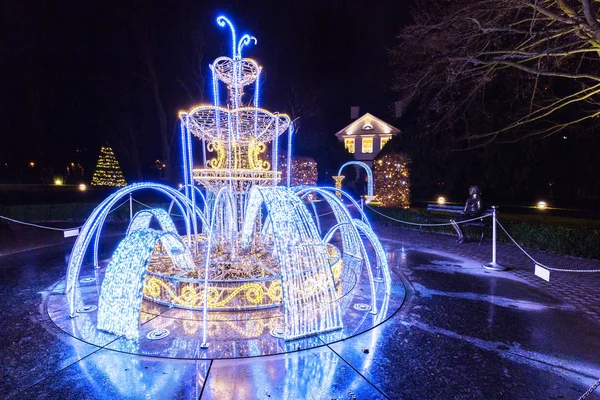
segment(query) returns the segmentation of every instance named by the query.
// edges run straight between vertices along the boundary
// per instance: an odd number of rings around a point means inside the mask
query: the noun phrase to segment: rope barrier
[[[452,222],[446,223],[437,223],[433,224],[421,223],[416,223],[397,219],[384,214],[374,209],[368,205],[364,205],[368,208],[374,212],[384,217],[397,222],[409,225],[429,227],[452,226]],[[485,214],[480,216],[465,220],[455,221],[456,224],[462,224],[479,220],[483,218],[489,217],[493,214]]]
[[[153,208],[152,206],[148,205],[137,200],[133,198],[132,199],[133,201],[146,208]],[[175,213],[172,212],[170,215],[175,216],[179,218],[183,218],[183,215]]]
[[[536,264],[551,271],[581,273],[595,273],[600,272],[600,269],[594,269],[590,270],[582,269],[566,269],[550,267],[538,261],[525,251],[508,232],[500,222],[496,218],[496,222],[508,237],[524,254]],[[374,212],[384,217],[396,222],[408,225],[431,227],[446,226],[452,225],[452,223],[443,223],[433,224],[417,223],[401,220],[391,217],[380,212],[367,205],[364,205]],[[483,218],[492,216],[492,214],[486,214],[479,217],[474,218],[461,221],[456,221],[456,224],[462,224]]]
[[[577,269],[567,269],[555,268],[549,267],[541,263],[536,260],[519,245],[516,241],[508,232],[500,222],[497,219],[496,221],[498,225],[505,233],[508,237],[522,252],[536,264],[542,267],[552,271],[564,272],[587,273],[593,273],[600,272],[600,269],[593,270]]]
[[[333,211],[329,212],[321,214],[317,214],[319,217],[331,214],[333,214]]]
[[[591,394],[595,391],[595,389],[599,387],[600,385],[600,379],[598,379],[595,383],[595,384],[590,387],[578,400],[583,400],[585,399]]]
[[[4,216],[0,215],[0,219],[2,219],[15,223],[19,224],[38,228],[43,229],[58,231],[65,231],[77,229],[81,228],[82,225],[77,227],[67,228],[60,228],[41,225],[21,221]]]
[[[152,207],[139,201],[134,198],[132,198],[132,200],[140,205],[142,205],[144,207],[148,208],[152,208]]]
[[[4,216],[0,215],[0,219],[3,219],[15,223],[28,226],[35,227],[35,228],[51,230],[56,231],[62,231],[62,232],[79,229],[84,225],[76,226],[78,227],[62,228],[52,227],[18,220]],[[128,199],[123,202],[118,206],[112,209],[109,213],[111,213],[115,211],[126,203]]]

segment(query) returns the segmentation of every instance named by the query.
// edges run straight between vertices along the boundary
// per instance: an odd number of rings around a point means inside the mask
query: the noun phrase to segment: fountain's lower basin
[[[213,257],[210,261],[207,298],[208,310],[213,311],[255,310],[281,307],[283,296],[282,283],[276,261],[270,253],[262,251],[258,253],[237,256],[234,260],[224,255]],[[158,248],[150,263],[146,277],[143,292],[144,299],[167,306],[192,310],[203,310],[205,294],[204,266],[200,264],[205,256],[201,252],[197,258],[198,268],[192,271],[174,271],[170,258],[161,254],[162,249]],[[329,263],[332,270],[339,298],[346,293],[341,282],[342,268],[341,252],[334,245],[328,244]]]

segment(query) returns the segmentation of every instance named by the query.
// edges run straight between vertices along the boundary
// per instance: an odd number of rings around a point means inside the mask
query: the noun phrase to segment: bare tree
[[[426,127],[432,131],[461,121],[464,129],[459,139],[468,140],[470,148],[484,145],[495,140],[510,142],[533,136],[544,137],[576,126],[580,129],[595,125],[600,113],[600,27],[597,0],[431,0],[423,3],[414,11],[415,23],[403,29],[400,35],[401,43],[390,52],[397,71],[394,89],[399,92],[404,103],[419,103],[419,111],[431,114]]]

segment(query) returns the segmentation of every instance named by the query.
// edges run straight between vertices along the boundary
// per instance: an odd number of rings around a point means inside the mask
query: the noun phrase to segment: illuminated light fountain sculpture
[[[374,324],[386,319],[387,299],[392,289],[386,255],[363,213],[354,201],[336,188],[290,187],[290,173],[293,127],[288,116],[270,112],[259,107],[261,67],[254,60],[242,57],[242,49],[257,39],[245,34],[237,41],[234,26],[223,16],[216,20],[220,26],[229,28],[232,36],[232,57],[218,57],[211,66],[214,104],[198,106],[180,114],[184,184],[179,192],[165,185],[146,183],[133,184],[114,193],[96,208],[84,225],[71,253],[65,285],[65,291],[70,317],[77,317],[91,302],[81,291],[78,283],[85,253],[92,242],[96,276],[101,269],[98,254],[98,246],[103,224],[110,210],[125,196],[142,189],[155,190],[167,196],[183,216],[184,236],[178,233],[169,210],[153,209],[141,211],[131,221],[125,237],[114,252],[99,285],[96,329],[134,339],[140,338],[140,318],[143,308],[164,307],[169,315],[177,308],[186,313],[185,333],[193,335],[202,334],[202,347],[207,348],[209,339],[217,340],[218,332],[211,331],[210,322],[226,320],[227,313],[237,313],[235,320],[253,321],[252,313],[269,312],[282,337],[288,341],[345,329],[344,316],[353,301],[352,293],[363,275],[368,280],[369,302],[362,308],[377,317]],[[278,166],[278,137],[287,131],[287,185],[280,185],[284,180]],[[195,168],[192,156],[193,135],[202,141],[203,168]],[[321,205],[331,210],[328,220],[322,222],[313,198],[321,198]],[[354,216],[338,197],[345,196],[353,207]],[[262,328],[244,330],[245,335],[261,335]],[[229,92],[224,106],[220,97],[224,88]],[[271,149],[270,161],[263,158],[269,145]],[[158,222],[159,229],[151,229],[153,220]],[[207,161],[206,150],[216,156]]]

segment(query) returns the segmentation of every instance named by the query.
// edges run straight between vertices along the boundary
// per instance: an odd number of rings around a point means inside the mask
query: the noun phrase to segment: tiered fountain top
[[[230,28],[232,40],[232,57],[218,57],[211,66],[214,101],[214,105],[201,105],[180,116],[187,124],[189,130],[196,136],[207,141],[227,148],[229,144],[241,145],[245,147],[251,142],[268,143],[281,134],[289,127],[290,120],[287,115],[272,113],[259,107],[260,81],[261,67],[251,58],[242,58],[242,49],[253,42],[257,43],[256,37],[245,34],[237,41],[234,25],[226,18],[220,15],[216,20],[220,26]],[[229,94],[226,105],[221,107],[220,100],[219,82],[223,82],[227,87]],[[251,96],[246,96],[244,88],[253,85]],[[249,165],[233,165],[233,168],[252,169]]]

